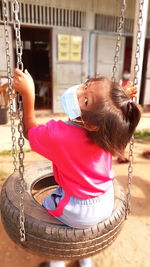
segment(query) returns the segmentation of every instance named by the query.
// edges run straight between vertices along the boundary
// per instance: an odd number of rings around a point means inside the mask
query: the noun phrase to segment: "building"
[[[92,76],[96,74],[102,74],[111,77],[115,49],[117,24],[120,11],[120,1],[116,0],[60,0],[20,0],[20,11],[21,35],[23,46],[23,60],[25,68],[27,68],[34,78],[36,86],[36,108],[46,108],[50,109],[54,112],[61,112],[60,101],[60,96],[64,90],[72,85],[82,83],[87,76]],[[131,60],[135,4],[135,0],[127,0],[127,5],[124,33],[121,46],[117,72],[118,79],[120,78],[124,67],[130,67]],[[147,35],[145,49],[143,74],[140,99],[140,103],[150,106],[150,90],[149,86],[150,68],[150,59],[149,55],[150,47],[149,43],[150,33],[150,24],[148,20]],[[6,77],[6,70],[5,49],[3,24],[2,15],[2,1],[0,1],[0,52],[1,56],[0,69],[0,76]],[[12,68],[14,66],[15,58],[15,37],[13,29],[13,13],[10,1],[8,1],[8,11],[10,25],[9,29],[10,33],[11,59]]]

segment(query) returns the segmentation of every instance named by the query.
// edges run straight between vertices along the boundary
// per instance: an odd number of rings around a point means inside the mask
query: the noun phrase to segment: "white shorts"
[[[84,229],[92,226],[106,219],[111,216],[113,210],[114,204],[114,191],[113,184],[114,183],[110,182],[110,186],[107,191],[103,194],[102,194],[97,197],[89,199],[80,199],[73,196],[70,197],[69,201],[65,206],[63,209],[62,215],[58,217],[54,216],[56,218],[65,224],[71,227]],[[55,210],[60,201],[64,198],[65,194],[64,190],[60,187],[59,187],[53,191],[50,195],[43,200],[42,205],[48,210],[56,211]]]

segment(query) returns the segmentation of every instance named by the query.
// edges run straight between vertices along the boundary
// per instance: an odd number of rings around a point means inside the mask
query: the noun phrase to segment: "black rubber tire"
[[[115,197],[115,202],[113,214],[110,218],[86,230],[71,228],[65,225],[48,214],[45,210],[34,198],[31,191],[36,183],[45,178],[51,176],[50,182],[52,187],[55,183],[49,161],[44,161],[39,163],[39,162],[26,167],[25,170],[24,177],[26,185],[26,189],[24,205],[25,213],[25,219],[26,241],[23,243],[20,242],[19,225],[19,190],[20,186],[19,177],[19,173],[17,172],[10,176],[4,184],[1,193],[1,210],[2,220],[5,230],[13,241],[22,247],[30,251],[30,252],[47,256],[52,259],[78,259],[84,257],[91,256],[99,252],[111,244],[121,230],[125,217],[126,196],[122,188],[116,180],[114,181]]]

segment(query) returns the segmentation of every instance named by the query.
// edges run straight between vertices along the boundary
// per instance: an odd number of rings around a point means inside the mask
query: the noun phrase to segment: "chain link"
[[[14,111],[13,106],[14,108],[13,97],[14,93],[12,89],[12,73],[11,68],[10,51],[9,42],[8,23],[8,2],[5,0],[2,1],[3,15],[4,27],[5,37],[6,55],[7,68],[8,86],[9,104],[9,112],[11,124],[12,142],[12,155],[13,157],[14,173],[17,169],[17,150],[16,139],[15,132],[16,134],[15,123],[15,118]]]
[[[142,27],[141,29],[143,22],[143,10],[144,0],[139,0],[139,15],[137,25],[138,23],[138,29],[136,37],[136,48],[135,59],[134,74],[133,85],[136,87],[138,83],[138,78],[139,66],[140,50],[140,45],[142,34]]]
[[[138,29],[136,37],[136,46],[135,59],[134,74],[133,85],[135,88],[138,84],[138,77],[140,58],[140,45],[142,34],[143,13],[143,10],[144,0],[139,0],[139,14],[137,23],[138,25]],[[126,215],[126,220],[129,214],[131,210],[131,185],[133,177],[133,165],[132,167],[133,159],[133,155],[134,141],[134,137],[132,137],[130,141],[129,148],[129,160],[128,173],[128,177],[127,194],[127,198]]]
[[[25,186],[24,177],[24,153],[23,148],[24,144],[23,129],[23,109],[22,100],[20,95],[18,95],[18,106],[19,104],[18,111],[18,115],[19,119],[18,128],[19,136],[18,140],[19,152],[18,156],[19,160],[19,164],[20,184],[21,186],[20,191],[20,241],[23,242],[25,241],[25,224],[24,205]],[[17,64],[17,68],[23,71],[24,65],[23,67],[22,56],[22,45],[20,31],[20,26],[19,15],[20,7],[18,1],[14,0],[16,1],[13,1],[12,5],[14,17],[14,27],[16,39],[16,46]]]
[[[121,38],[124,25],[125,21],[125,17],[124,15],[126,8],[126,0],[121,0],[121,10],[118,23],[117,26],[117,30],[118,36],[117,38],[115,50],[114,63],[112,71],[112,81],[115,82],[116,80],[117,64],[118,66],[119,57],[121,42]]]
[[[133,163],[134,157],[133,153],[134,145],[134,136],[132,136],[132,137],[129,144],[129,159],[128,172],[128,176],[127,191],[127,202],[126,204],[125,219],[129,218],[128,217],[129,212],[130,214],[131,208],[131,185],[133,177]]]
[[[16,39],[16,47],[17,63],[17,68],[21,70],[22,72],[23,70],[22,53],[22,46],[20,30],[20,28],[19,13],[20,9],[19,4],[17,0],[15,0],[14,2],[13,0],[12,7],[14,15],[14,27]]]

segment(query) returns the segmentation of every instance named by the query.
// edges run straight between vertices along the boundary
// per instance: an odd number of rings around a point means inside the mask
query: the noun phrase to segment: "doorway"
[[[133,38],[131,37],[126,37],[125,41],[125,45],[124,60],[124,65],[123,69],[129,69],[130,71],[131,65],[132,49]]]
[[[35,84],[35,93],[36,97],[35,102],[35,109],[52,109],[52,38],[51,29],[40,29],[34,28],[22,27],[21,30],[21,37],[23,44],[23,57],[22,57],[24,65],[24,69],[27,69],[32,76],[34,80]]]

